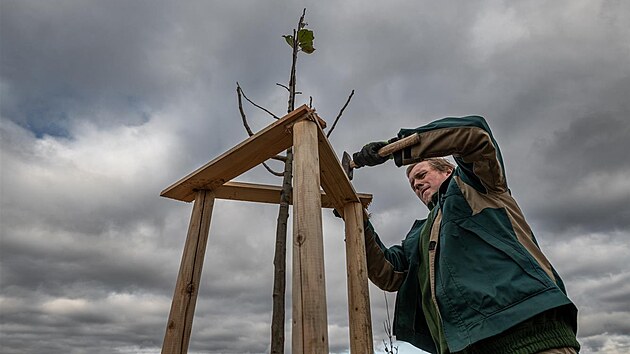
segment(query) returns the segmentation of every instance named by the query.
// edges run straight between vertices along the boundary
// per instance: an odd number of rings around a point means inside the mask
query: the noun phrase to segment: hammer
[[[379,149],[378,154],[379,156],[384,157],[388,156],[405,148],[418,144],[420,141],[419,134],[413,134],[411,135],[391,143]],[[357,167],[351,157],[348,153],[344,151],[342,159],[342,166],[348,177],[351,181],[353,178],[353,170]]]

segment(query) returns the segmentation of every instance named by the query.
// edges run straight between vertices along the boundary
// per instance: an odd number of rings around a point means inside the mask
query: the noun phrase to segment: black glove
[[[393,155],[394,161],[397,167],[399,167],[403,166],[403,151],[404,149],[398,151],[393,153]]]
[[[378,155],[378,151],[389,143],[385,141],[381,141],[379,142],[372,142],[367,144],[358,152],[353,154],[353,160],[357,169],[364,166],[375,166],[381,164],[385,162],[391,158],[391,156],[382,157]]]
[[[364,166],[375,166],[381,164],[394,157],[390,155],[382,157],[377,153],[381,148],[398,140],[398,137],[393,137],[387,141],[373,142],[366,144],[361,150],[361,151],[353,154],[353,161],[357,169]]]

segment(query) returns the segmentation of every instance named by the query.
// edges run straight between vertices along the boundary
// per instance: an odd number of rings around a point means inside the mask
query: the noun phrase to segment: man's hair
[[[409,165],[406,170],[406,176],[408,177],[411,170],[419,163],[425,161],[434,169],[441,172],[451,172],[456,168],[451,162],[444,158],[440,157],[436,157],[434,158],[427,158],[420,161],[416,163]]]

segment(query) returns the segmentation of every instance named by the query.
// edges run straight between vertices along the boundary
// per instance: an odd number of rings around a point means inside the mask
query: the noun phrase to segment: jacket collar
[[[443,182],[440,186],[437,192],[438,193],[434,193],[428,205],[429,210],[433,210],[433,208],[437,205],[441,205],[442,200],[448,188],[448,186],[452,178],[453,174],[452,172]]]

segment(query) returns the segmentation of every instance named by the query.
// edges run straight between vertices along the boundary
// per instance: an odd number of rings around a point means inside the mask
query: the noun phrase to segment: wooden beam
[[[350,337],[350,353],[373,353],[373,337],[372,332],[368,280],[367,262],[365,248],[363,213],[363,208],[361,204],[356,202],[346,203],[344,210],[346,241],[347,285],[348,289],[348,302]]]
[[[360,201],[354,188],[344,172],[343,168],[323,130],[319,127],[318,132],[318,138],[319,156],[321,176],[321,185],[326,194],[329,195],[330,201],[335,209],[343,216],[344,207],[347,203]]]
[[[211,216],[215,198],[212,192],[201,189],[196,195],[179,271],[162,348],[162,354],[187,354],[196,303],[207,242]]]
[[[319,166],[318,159],[318,153],[317,124],[312,121],[304,120],[294,124],[293,130],[294,140],[294,197],[293,218],[294,222],[293,233],[293,305],[292,352],[296,354],[301,353],[316,354],[329,352],[328,339],[324,260]]]
[[[292,137],[290,133],[291,126],[296,122],[306,118],[319,118],[305,104],[298,108],[208,163],[162,191],[161,196],[188,202],[192,201],[195,196],[195,190],[203,189],[212,190],[231,180],[286,149],[292,145]]]
[[[224,184],[214,190],[216,199],[222,199],[263,203],[276,204],[280,203],[281,186],[277,186],[257,184],[242,182],[231,181]],[[334,208],[334,204],[328,194],[321,190],[321,204],[322,208]],[[372,200],[372,194],[359,193],[358,196],[364,208],[368,207]],[[292,203],[292,199],[288,202]]]

